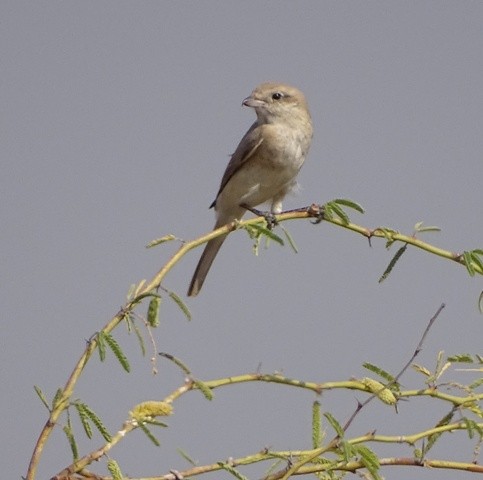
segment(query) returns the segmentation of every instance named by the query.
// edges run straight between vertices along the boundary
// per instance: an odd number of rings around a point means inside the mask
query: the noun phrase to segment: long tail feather
[[[202,254],[191,281],[188,291],[188,296],[196,296],[200,291],[211,266],[218,252],[226,238],[226,236],[222,236],[209,241],[206,246]]]

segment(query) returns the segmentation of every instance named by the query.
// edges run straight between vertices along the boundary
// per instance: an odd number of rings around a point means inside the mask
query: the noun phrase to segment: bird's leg
[[[272,230],[274,226],[278,225],[278,221],[277,221],[275,216],[272,212],[268,211],[262,211],[250,206],[245,203],[243,203],[239,205],[243,208],[244,208],[254,214],[254,215],[264,217],[265,220],[267,224],[267,229]]]

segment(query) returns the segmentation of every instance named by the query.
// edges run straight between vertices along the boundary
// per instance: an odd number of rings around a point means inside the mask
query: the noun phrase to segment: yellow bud
[[[387,388],[383,384],[376,380],[366,377],[360,381],[367,387],[367,389],[371,392],[377,395],[380,400],[389,405],[394,405],[396,402],[396,398],[394,394]]]
[[[142,421],[148,418],[151,418],[159,416],[167,416],[172,414],[173,409],[172,405],[166,402],[158,401],[146,401],[135,406],[130,412],[130,416],[134,419],[138,421]]]

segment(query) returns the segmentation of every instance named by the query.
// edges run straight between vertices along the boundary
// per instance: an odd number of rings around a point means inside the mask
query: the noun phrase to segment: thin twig
[[[303,458],[293,465],[289,465],[284,469],[270,476],[270,478],[280,478],[284,480],[287,479],[296,473],[303,467],[319,456],[324,452],[337,447],[340,439],[339,435],[336,435],[326,446],[315,450],[313,453],[308,456]],[[438,316],[445,306],[443,302],[430,320],[417,346],[415,351],[409,360],[393,380],[382,388],[381,391],[387,388],[391,385],[397,383],[398,380],[404,373],[414,360],[421,350],[425,339],[430,329]],[[346,432],[361,410],[376,397],[377,397],[380,392],[375,392],[363,402],[358,402],[357,407],[343,427],[343,431]]]
[[[439,307],[436,312],[431,319],[430,319],[412,356],[392,381],[384,386],[381,390],[383,390],[397,383],[398,383],[399,378],[403,375],[413,362],[416,357],[422,349],[423,344],[432,326],[437,318],[446,305],[443,302]],[[355,410],[349,419],[346,423],[343,428],[344,432],[347,430],[355,418],[362,409],[376,397],[377,397],[380,392],[376,392],[369,397],[363,402],[358,404]]]

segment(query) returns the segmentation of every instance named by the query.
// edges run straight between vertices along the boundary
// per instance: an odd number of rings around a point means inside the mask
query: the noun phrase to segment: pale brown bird
[[[245,205],[253,208],[265,202],[271,202],[271,213],[276,214],[282,212],[282,201],[287,193],[296,185],[296,177],[308,153],[313,133],[312,122],[305,98],[302,92],[296,88],[285,84],[273,83],[263,83],[254,89],[250,96],[243,101],[243,105],[254,108],[257,116],[256,120],[241,140],[224,173],[218,193],[210,208],[214,207],[216,212],[215,229],[235,220],[241,219],[246,211]],[[226,238],[226,234],[208,242],[198,263],[188,290],[188,296],[196,296],[199,292],[215,257]]]

